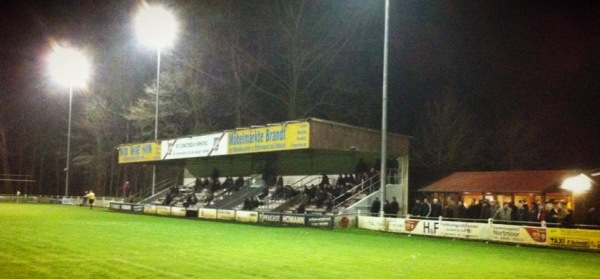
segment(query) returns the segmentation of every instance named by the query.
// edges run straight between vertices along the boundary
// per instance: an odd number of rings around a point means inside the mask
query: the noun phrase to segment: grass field
[[[331,230],[308,228],[281,228],[118,213],[100,209],[61,205],[0,203],[0,278],[7,278],[518,278],[600,278],[600,253],[582,252],[454,240],[382,233],[356,229],[346,230]]]

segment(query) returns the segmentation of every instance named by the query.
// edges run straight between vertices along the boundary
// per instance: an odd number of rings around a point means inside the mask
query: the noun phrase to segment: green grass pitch
[[[0,208],[0,278],[7,278],[600,278],[600,253],[572,251],[434,238],[375,232],[357,229],[341,230],[330,230],[310,228],[286,228],[142,215],[118,213],[103,209],[61,205],[1,203]]]

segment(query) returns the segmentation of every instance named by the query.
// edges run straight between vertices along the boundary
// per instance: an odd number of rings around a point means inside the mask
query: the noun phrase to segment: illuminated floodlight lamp
[[[137,31],[138,38],[141,43],[158,50],[170,46],[173,42],[178,29],[178,25],[173,14],[168,10],[160,6],[154,6],[144,5],[139,10],[135,18],[135,27]]]
[[[55,46],[53,52],[50,54],[48,62],[49,68],[49,72],[53,80],[62,85],[68,87],[85,87],[87,81],[90,73],[90,64],[83,54],[83,53],[74,49],[57,46]]]
[[[591,189],[591,184],[592,182],[590,178],[583,174],[581,174],[576,176],[568,178],[564,180],[561,186],[561,188],[569,190],[575,192],[583,192],[587,191]]]

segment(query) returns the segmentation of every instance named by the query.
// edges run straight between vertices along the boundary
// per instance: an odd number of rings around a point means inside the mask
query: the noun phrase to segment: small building
[[[576,222],[583,223],[587,212],[591,207],[597,207],[598,201],[598,187],[593,187],[590,191],[580,192],[575,192],[567,190],[561,187],[565,179],[578,176],[583,173],[578,170],[551,170],[547,171],[490,171],[468,172],[456,172],[444,178],[424,187],[418,190],[433,198],[438,198],[443,204],[451,199],[455,201],[461,201],[468,206],[474,200],[478,201],[483,200],[496,201],[500,203],[507,202],[516,202],[523,201],[530,205],[540,202],[548,203],[563,202],[568,209],[574,210]]]

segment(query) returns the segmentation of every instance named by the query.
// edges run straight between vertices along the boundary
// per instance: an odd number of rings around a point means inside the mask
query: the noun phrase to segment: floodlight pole
[[[72,105],[73,87],[72,83],[69,87],[69,110],[68,123],[67,144],[66,166],[65,169],[65,192],[64,197],[68,196],[69,184],[69,180],[70,158],[70,153],[71,131],[71,125]]]
[[[155,127],[154,140],[155,144],[157,143],[158,139],[158,115],[159,99],[160,77],[160,70],[161,54],[161,50],[159,46],[157,49],[157,71],[156,90],[155,113]],[[155,193],[156,187],[156,161],[153,165],[152,186],[152,195],[156,194]]]
[[[387,113],[388,85],[387,81],[388,77],[388,52],[389,6],[389,0],[385,0],[385,13],[384,36],[383,70],[382,100],[382,120],[381,143],[381,168],[380,172],[381,194],[381,199],[380,216],[384,218],[384,207],[386,194],[387,172],[386,168],[387,146]]]

